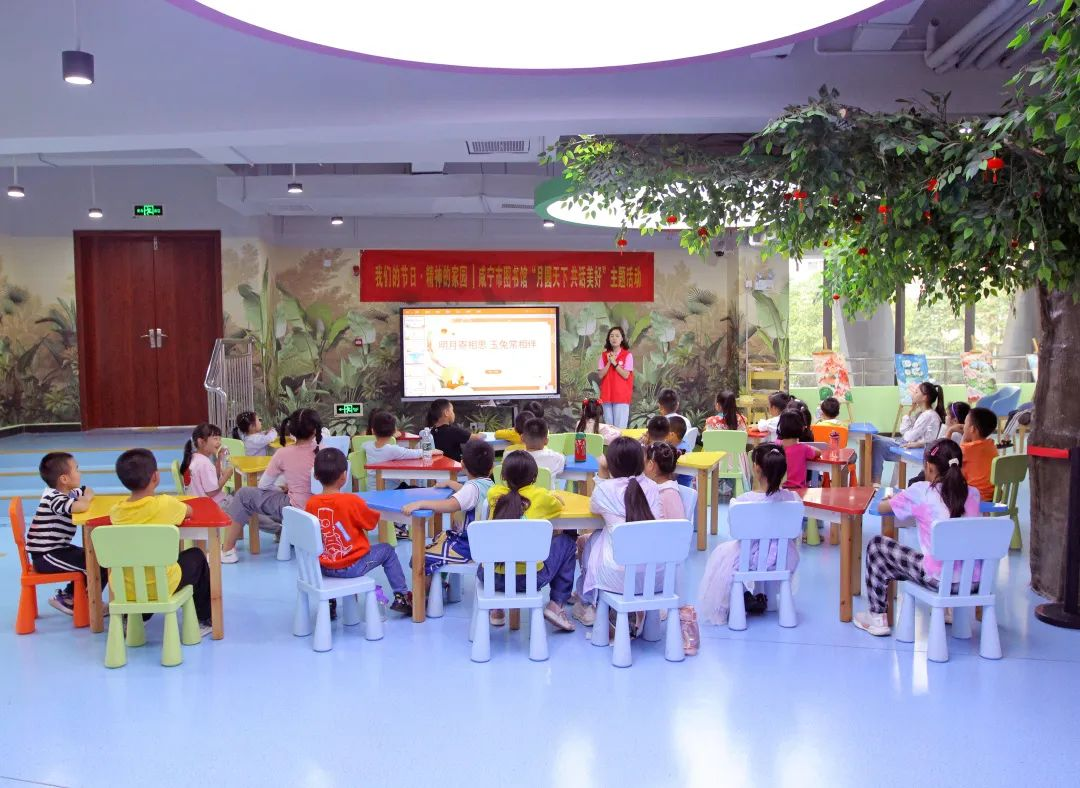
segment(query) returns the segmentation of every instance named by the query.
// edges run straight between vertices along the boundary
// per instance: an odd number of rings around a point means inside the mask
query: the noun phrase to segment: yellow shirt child
[[[553,495],[550,491],[535,484],[530,484],[518,490],[519,494],[530,502],[523,519],[550,519],[560,513],[563,509],[563,503]],[[489,512],[493,512],[498,499],[510,492],[509,488],[503,484],[492,486],[488,493]],[[517,574],[526,574],[526,568],[524,563],[518,562],[515,570]],[[496,564],[496,572],[504,574],[504,567],[500,564]],[[544,565],[542,561],[536,564],[539,571]]]
[[[142,498],[134,501],[125,500],[115,505],[110,512],[111,523],[116,526],[154,524],[179,525],[187,516],[188,506],[175,497],[165,494]],[[175,592],[179,586],[182,571],[176,562],[166,567],[166,576],[170,594]],[[129,570],[125,570],[125,586],[128,599],[135,600],[135,582]],[[147,595],[152,598],[156,593],[156,583],[153,572],[149,568],[146,572]],[[110,572],[110,583],[115,594],[117,590]]]

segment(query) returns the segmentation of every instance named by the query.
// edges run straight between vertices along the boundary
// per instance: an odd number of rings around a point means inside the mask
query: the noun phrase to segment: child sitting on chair
[[[710,555],[698,590],[698,604],[704,622],[720,625],[727,624],[733,578],[739,559],[741,546],[739,540],[731,540],[718,545]],[[782,488],[782,481],[788,470],[786,455],[782,448],[773,443],[762,443],[753,450],[753,489],[732,500],[731,507],[749,503],[801,501],[798,493]],[[764,594],[751,595],[747,590],[746,609],[751,613],[765,612],[767,605]],[[799,558],[795,540],[790,541],[786,565],[793,570],[797,567]],[[777,541],[772,539],[769,543],[768,568],[776,568]],[[751,562],[756,562],[759,542],[754,542]]]
[[[314,476],[323,486],[323,493],[312,495],[306,502],[305,510],[319,519],[324,551],[319,558],[322,574],[327,577],[346,578],[360,577],[381,566],[395,595],[390,609],[408,616],[412,616],[412,600],[400,562],[392,546],[385,543],[370,544],[365,531],[373,530],[378,525],[379,516],[358,496],[340,491],[348,480],[346,456],[339,450],[331,447],[317,452],[314,463]]]
[[[266,456],[271,453],[270,444],[278,438],[278,432],[274,429],[264,430],[258,414],[253,411],[245,411],[237,414],[235,426],[232,432],[232,437],[243,442],[247,456]]]
[[[966,417],[960,445],[963,456],[963,472],[967,483],[977,488],[983,501],[993,501],[995,489],[990,479],[993,460],[998,456],[996,444],[990,437],[998,428],[998,420],[996,414],[987,408],[976,407],[971,409]]]
[[[364,445],[367,465],[403,460],[415,460],[422,458],[422,450],[403,447],[393,443],[397,430],[397,424],[394,415],[388,411],[381,410],[371,416],[370,426],[377,439]],[[384,484],[385,489],[396,489],[407,485],[403,482],[395,480],[386,480]],[[376,471],[368,471],[368,491],[376,490]],[[441,451],[433,450],[432,455],[442,455]]]
[[[780,414],[783,413],[792,398],[789,394],[783,391],[776,391],[768,396],[768,410],[769,418],[758,421],[757,428],[759,432],[768,432],[767,440],[772,441],[776,441],[776,432]]]
[[[487,495],[491,519],[550,519],[562,511],[563,503],[547,490],[536,485],[538,466],[530,453],[518,451],[505,456],[502,467],[503,484],[493,486]],[[570,599],[574,580],[575,558],[575,540],[568,534],[556,532],[552,538],[548,556],[537,567],[537,589],[550,584],[550,599],[543,612],[544,618],[560,631],[575,631],[575,626],[563,608]],[[514,569],[517,591],[525,591],[525,564],[519,564]],[[496,565],[495,591],[504,591],[506,568]],[[505,622],[505,610],[491,610],[488,621],[494,626],[502,626]],[[477,582],[483,582],[483,567],[478,570]]]
[[[551,474],[554,481],[565,468],[566,456],[547,448],[549,431],[546,421],[541,418],[531,417],[522,427],[522,436],[525,449],[532,456],[540,468],[546,468]],[[510,452],[509,448],[504,456]]]
[[[91,488],[82,486],[78,463],[70,453],[52,452],[44,456],[39,465],[39,475],[47,486],[36,509],[25,539],[25,547],[35,572],[49,574],[79,571],[86,574],[85,553],[84,548],[70,544],[77,529],[72,520],[72,514],[87,512],[95,495]],[[58,590],[55,596],[49,599],[50,606],[68,615],[74,615],[74,583],[69,583],[64,589]],[[103,589],[107,582],[107,570],[101,569],[101,581]]]
[[[160,479],[157,460],[148,449],[131,449],[121,454],[115,465],[117,477],[132,494],[113,507],[109,514],[113,526],[151,524],[179,525],[192,514],[192,507],[169,495],[155,495]],[[182,586],[190,585],[202,637],[211,634],[211,600],[208,561],[201,548],[193,547],[179,552],[177,562],[166,567],[166,578],[170,595]],[[147,593],[152,596],[156,593],[156,583],[152,571],[146,570]],[[132,577],[125,575],[124,580],[128,597],[135,599],[135,583]],[[110,582],[115,586],[117,579],[110,576]]]
[[[819,409],[821,417],[817,424],[824,426],[836,427],[838,426],[845,427],[849,426],[846,422],[839,420],[840,406],[839,400],[831,396],[822,400]]]

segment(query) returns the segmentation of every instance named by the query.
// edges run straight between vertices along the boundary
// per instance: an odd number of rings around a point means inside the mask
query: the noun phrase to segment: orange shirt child
[[[306,511],[319,519],[324,551],[320,558],[321,567],[328,569],[344,569],[354,564],[370,552],[370,544],[365,531],[373,530],[379,522],[379,515],[357,496],[343,493],[311,495],[306,504]]]
[[[998,455],[996,445],[992,439],[987,438],[962,442],[960,446],[963,454],[962,472],[968,484],[978,489],[983,501],[992,501],[994,496],[994,486],[990,480],[992,462]]]

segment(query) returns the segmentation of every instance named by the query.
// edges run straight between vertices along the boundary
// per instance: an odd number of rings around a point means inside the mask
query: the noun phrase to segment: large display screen
[[[403,400],[428,400],[441,397],[452,399],[528,399],[558,396],[558,306],[495,306],[491,307],[402,307],[401,314]]]

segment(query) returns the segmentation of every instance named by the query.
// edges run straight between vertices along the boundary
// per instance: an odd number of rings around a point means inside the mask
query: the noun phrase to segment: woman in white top
[[[899,424],[899,435],[896,439],[879,436],[873,437],[872,470],[872,482],[876,484],[880,482],[884,463],[891,451],[897,447],[904,448],[916,448],[928,445],[936,440],[945,418],[942,387],[927,381],[920,384],[912,395],[912,407]]]

